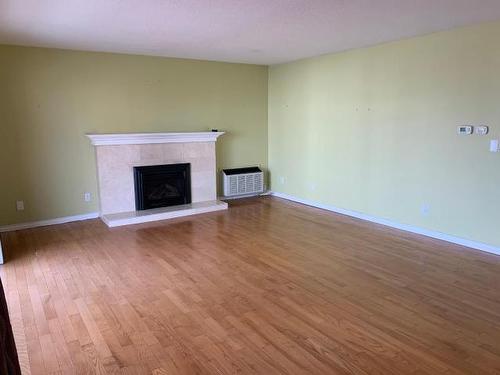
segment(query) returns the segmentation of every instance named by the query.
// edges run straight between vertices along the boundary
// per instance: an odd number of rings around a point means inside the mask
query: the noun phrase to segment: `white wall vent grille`
[[[257,167],[251,167],[247,168],[227,169],[223,170],[223,190],[224,196],[232,196],[264,193],[263,178],[263,172]]]

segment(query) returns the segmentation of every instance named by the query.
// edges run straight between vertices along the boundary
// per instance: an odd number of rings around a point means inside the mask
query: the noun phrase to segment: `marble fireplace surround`
[[[215,144],[217,139],[224,132],[199,132],[193,133],[145,133],[123,134],[88,134],[87,136],[96,149],[96,155],[101,218],[110,227],[160,220],[176,217],[227,209],[227,204],[217,200],[216,179],[216,159]],[[133,166],[191,163],[191,190],[192,204],[168,207],[150,210],[136,211]]]

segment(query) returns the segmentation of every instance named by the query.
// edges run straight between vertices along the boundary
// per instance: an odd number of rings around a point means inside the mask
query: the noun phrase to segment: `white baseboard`
[[[500,247],[462,238],[435,231],[425,229],[405,224],[401,224],[390,220],[369,215],[354,211],[348,210],[325,204],[300,198],[286,194],[273,191],[271,195],[288,200],[314,207],[353,217],[363,220],[383,225],[405,231],[437,239],[475,249],[497,255],[500,255]]]
[[[97,218],[100,216],[98,212],[93,212],[93,213],[71,216],[32,222],[15,224],[3,226],[0,226],[0,232],[7,232],[20,230],[52,225],[61,224],[78,221],[93,219]]]
[[[270,194],[274,196],[317,208],[323,209],[367,221],[383,225],[397,229],[429,237],[460,245],[479,250],[493,254],[500,255],[500,247],[458,237],[439,232],[421,228],[406,224],[401,224],[390,220],[336,207],[278,192],[271,192]],[[2,226],[0,226],[0,233],[44,226],[62,224],[72,222],[98,218],[100,215],[96,212],[86,214],[71,216],[39,221]],[[261,195],[267,195],[267,192]]]

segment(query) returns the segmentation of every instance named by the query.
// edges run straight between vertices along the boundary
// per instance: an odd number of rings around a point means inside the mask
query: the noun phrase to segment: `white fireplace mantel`
[[[219,136],[223,135],[224,132],[211,132],[180,132],[158,133],[130,133],[108,134],[89,134],[85,135],[91,140],[92,145],[97,146],[120,145],[143,144],[179,143],[200,142],[215,142]]]
[[[146,133],[86,134],[95,147],[101,218],[110,227],[168,219],[178,217],[228,209],[228,204],[217,200],[216,173],[216,139],[225,132],[211,132]],[[172,164],[185,163],[190,163],[191,197],[191,202],[185,205],[171,206],[155,209],[136,211],[135,192],[134,168],[138,166],[146,166]]]

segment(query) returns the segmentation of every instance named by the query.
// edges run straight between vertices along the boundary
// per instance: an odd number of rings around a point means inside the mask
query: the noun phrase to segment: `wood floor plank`
[[[271,197],[231,201],[229,211],[120,228],[108,229],[99,219],[1,234],[7,263],[0,267],[22,368],[24,374],[236,374],[398,374],[500,374],[500,257]]]

